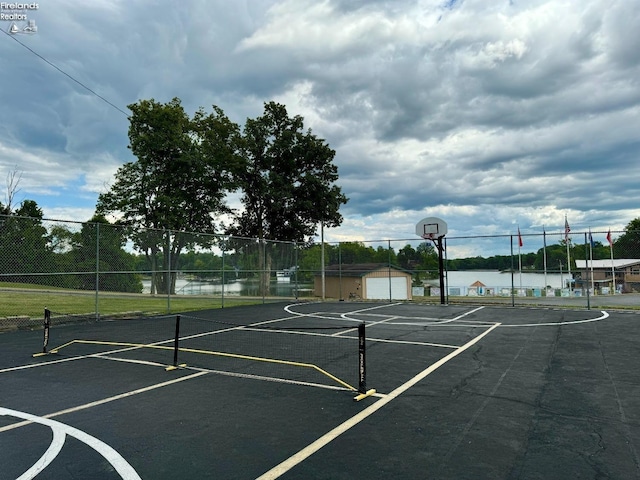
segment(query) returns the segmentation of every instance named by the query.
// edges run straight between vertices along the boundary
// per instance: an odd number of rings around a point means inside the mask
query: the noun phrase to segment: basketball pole
[[[446,305],[445,294],[444,267],[444,262],[443,253],[444,249],[442,241],[448,230],[446,222],[440,218],[434,217],[429,217],[421,220],[416,226],[416,235],[417,235],[426,240],[432,241],[438,250],[438,262],[440,293],[440,301],[441,305]]]

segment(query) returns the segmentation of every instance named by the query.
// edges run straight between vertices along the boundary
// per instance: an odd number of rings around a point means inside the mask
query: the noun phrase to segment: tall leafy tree
[[[301,116],[289,116],[285,106],[274,102],[265,103],[263,116],[253,119],[247,119],[242,135],[242,154],[245,165],[238,177],[242,194],[241,200],[244,207],[230,233],[247,237],[301,242],[315,233],[320,221],[326,226],[338,226],[343,221],[339,209],[348,200],[335,183],[338,179],[338,168],[333,162],[335,153],[325,141],[304,128],[304,122]],[[264,244],[266,250],[260,257],[263,261],[260,290],[263,294],[269,291],[270,253]]]
[[[630,221],[625,228],[623,233],[614,241],[614,256],[617,258],[622,258],[629,259],[640,258],[640,218],[635,219]]]
[[[77,271],[90,273],[75,276],[77,283],[77,289],[111,291],[138,293],[142,292],[142,284],[139,275],[130,273],[134,266],[134,256],[123,249],[127,240],[124,229],[111,225],[103,216],[95,215],[88,223],[84,223],[80,231],[74,235],[74,246],[71,253]],[[96,278],[96,268],[98,272],[98,278]],[[96,286],[96,280],[100,281]]]
[[[0,250],[2,254],[0,258],[0,273],[23,274],[3,278],[7,281],[13,281],[31,283],[41,283],[46,282],[46,277],[39,275],[23,275],[50,272],[52,268],[52,250],[49,244],[48,232],[43,223],[43,213],[34,200],[25,200],[12,213],[8,207],[3,207],[3,211],[10,214],[0,215]]]
[[[309,130],[305,130],[302,116],[289,117],[285,105],[270,102],[265,104],[263,116],[253,119],[247,119],[242,136],[242,153],[246,167],[240,171],[239,179],[244,210],[239,216],[233,232],[244,236],[292,241],[302,241],[315,233],[319,222],[324,222],[325,226],[339,226],[343,219],[338,209],[348,201],[335,183],[338,179],[338,168],[333,162],[335,153],[323,139],[317,137]]]
[[[122,166],[116,174],[115,181],[108,192],[99,196],[97,214],[116,213],[121,219],[119,223],[131,227],[134,244],[144,252],[152,265],[153,274],[151,293],[175,292],[176,267],[180,252],[190,244],[206,242],[205,237],[197,238],[182,232],[214,233],[216,229],[216,216],[230,211],[225,203],[225,195],[234,188],[234,173],[239,164],[237,145],[239,127],[228,119],[221,109],[215,106],[209,115],[201,109],[191,118],[184,110],[179,99],[175,98],[164,105],[153,100],[142,100],[127,107],[131,110],[129,133],[130,149],[137,159]],[[163,265],[157,264],[160,257]]]

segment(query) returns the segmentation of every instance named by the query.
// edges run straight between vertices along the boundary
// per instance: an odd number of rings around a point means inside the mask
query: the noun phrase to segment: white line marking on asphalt
[[[56,428],[52,428],[53,434],[53,438],[49,447],[38,461],[33,465],[16,480],[31,480],[37,476],[41,472],[54,460],[61,450],[64,444],[66,437],[66,433],[60,429]]]
[[[59,431],[66,435],[74,437],[89,446],[106,459],[111,464],[123,480],[141,480],[141,478],[129,463],[114,449],[105,443],[90,435],[80,430],[57,421],[44,418],[22,412],[0,407],[0,415],[6,415],[24,419],[31,423],[41,424],[49,427],[54,431]],[[35,478],[30,474],[31,468],[19,478],[23,480]],[[35,472],[36,475],[40,472]]]
[[[605,311],[601,311],[602,315],[596,318],[579,320],[571,321],[555,322],[539,323],[521,324],[507,325],[501,325],[501,327],[529,327],[548,326],[569,325],[586,323],[600,321],[608,318],[609,314]]]
[[[45,415],[37,418],[43,418],[47,419],[93,407],[139,394],[147,392],[152,390],[195,378],[207,374],[207,372],[202,371],[193,374],[168,381],[152,385],[117,395],[74,407]],[[32,422],[24,421],[0,427],[0,433],[20,427],[30,424]]]
[[[450,353],[421,372],[391,392],[386,396],[372,404],[340,425],[336,427],[309,445],[259,477],[257,480],[273,480],[278,478],[292,468],[306,459],[344,433],[393,400],[446,363],[472,346],[501,324],[497,323],[461,347]]]

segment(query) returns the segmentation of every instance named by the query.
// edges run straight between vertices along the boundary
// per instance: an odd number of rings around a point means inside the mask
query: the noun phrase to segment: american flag
[[[571,230],[566,217],[565,218],[565,241],[569,241],[568,236]]]
[[[518,229],[518,241],[519,247],[523,247],[523,240],[520,231],[519,226]]]
[[[609,230],[607,234],[606,238],[611,248],[613,244],[612,239],[612,238],[610,230]]]

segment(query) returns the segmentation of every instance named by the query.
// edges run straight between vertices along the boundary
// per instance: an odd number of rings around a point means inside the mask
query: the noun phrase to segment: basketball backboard
[[[445,221],[436,217],[426,217],[416,224],[416,235],[417,235],[424,239],[432,240],[444,237],[447,232],[447,225]]]

